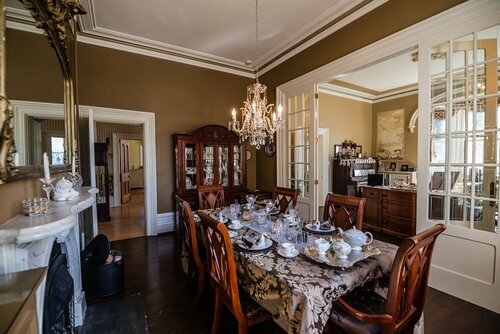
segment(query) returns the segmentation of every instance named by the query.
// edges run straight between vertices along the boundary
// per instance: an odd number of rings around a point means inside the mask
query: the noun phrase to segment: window
[[[431,88],[429,173],[430,177],[429,191],[429,219],[440,220],[452,225],[498,233],[498,215],[500,168],[500,96],[498,87],[500,63],[500,42],[500,26],[496,26],[432,47],[430,57]]]
[[[50,136],[51,154],[51,164],[53,165],[57,165],[64,164],[64,137],[60,137],[52,136],[51,138]]]

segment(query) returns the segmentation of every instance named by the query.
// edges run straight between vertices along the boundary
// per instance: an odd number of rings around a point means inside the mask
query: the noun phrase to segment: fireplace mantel
[[[67,256],[69,270],[74,282],[74,302],[75,326],[82,325],[85,313],[85,295],[82,289],[80,259],[80,235],[78,214],[95,203],[95,194],[99,191],[93,187],[83,187],[80,191],[79,197],[71,201],[58,202],[54,201],[50,202],[49,212],[43,216],[31,217],[19,215],[0,225],[0,274],[5,274],[48,266],[54,240],[61,244],[63,253]],[[37,310],[40,329],[43,316],[43,299],[45,288],[45,280],[40,286],[37,292]]]
[[[95,188],[89,187],[83,187],[78,198],[71,201],[62,201],[64,202],[51,201],[49,211],[46,215],[32,217],[21,215],[16,216],[0,226],[0,244],[11,243],[18,243],[16,244],[28,243],[55,236],[59,238],[64,238],[71,229],[77,223],[76,214],[91,206],[95,201],[95,194],[99,191]]]

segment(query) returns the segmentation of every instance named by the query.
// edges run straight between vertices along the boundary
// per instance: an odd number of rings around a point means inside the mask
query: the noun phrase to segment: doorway
[[[106,122],[95,122],[94,130],[95,170],[96,184],[99,190],[97,201],[98,232],[104,234],[112,241],[145,236],[144,183],[144,163],[142,146],[143,130],[142,124],[129,124]],[[103,146],[106,152],[107,160],[103,165],[98,166],[99,151]],[[107,175],[107,185],[102,179]]]
[[[113,152],[119,152],[119,144],[120,134],[127,135],[121,139],[142,141],[139,149],[142,161],[138,158],[139,162],[138,166],[134,166],[133,170],[140,170],[143,185],[131,190],[136,193],[136,202],[132,193],[128,206],[116,202],[118,191],[115,195],[115,189],[119,189],[115,181],[120,178],[110,178],[110,185],[113,189],[113,195],[110,199],[110,214],[114,214],[111,210],[119,211],[132,219],[141,220],[142,226],[136,229],[133,235],[121,237],[126,238],[142,235],[156,235],[158,230],[157,198],[156,165],[156,138],[154,113],[119,109],[81,106],[80,111],[83,115],[87,114],[89,122],[89,131],[91,178],[92,186],[96,186],[96,177],[94,149],[94,141],[103,140],[107,137],[97,138],[96,123],[107,123],[117,127],[113,124],[122,124],[122,129],[116,129],[111,132],[109,144]],[[93,209],[93,230],[95,236],[100,232],[97,217],[97,208],[96,205]],[[119,164],[112,161],[119,156],[114,154],[109,159],[113,174],[118,176],[117,168]],[[136,129],[135,133],[130,133],[133,127],[140,127],[140,131]],[[114,133],[117,138],[112,138]]]
[[[500,39],[500,4],[496,1],[483,1],[471,0],[376,42],[282,85],[277,88],[277,102],[285,106],[285,117],[290,116],[290,99],[301,94],[316,92],[320,83],[327,82],[387,58],[387,54],[396,54],[411,50],[418,44],[418,102],[420,113],[418,142],[417,233],[437,223],[445,223],[447,228],[436,244],[428,285],[500,313],[499,284],[497,278],[500,274],[500,242],[497,219],[499,196],[494,184],[500,179],[499,170],[497,132],[500,128],[498,123],[483,121],[478,113],[491,111],[491,115],[498,115],[498,91],[495,79],[484,82],[490,67],[493,74],[497,74],[497,65],[500,58],[500,48],[493,56],[481,51],[483,39]],[[283,131],[279,134],[277,150],[278,160],[277,176],[279,185],[290,186],[290,179],[285,167],[290,164],[288,134]],[[316,141],[318,110],[313,102],[308,104],[311,115],[308,131]],[[428,185],[438,166],[445,176],[445,191]],[[450,154],[455,147],[469,144],[469,138],[472,143],[472,155],[461,154],[460,161],[453,159],[459,154]],[[465,180],[472,180],[460,187],[468,191],[458,192],[453,173],[462,172]],[[316,181],[317,147],[310,147],[313,154],[311,158],[312,181]],[[486,177],[475,177],[484,174],[487,166],[496,180],[479,186],[477,191],[475,185],[484,181]],[[478,150],[478,145],[488,146],[493,162],[485,162],[484,151]],[[477,207],[484,207],[482,212],[488,214],[489,224],[485,223],[480,227],[478,221],[483,223],[485,215],[476,216]],[[460,51],[460,45],[472,45],[471,52]],[[441,214],[436,218],[433,213],[433,207],[437,203]],[[442,161],[435,160],[443,157],[434,153],[439,150],[447,152]],[[456,121],[465,120],[457,125],[450,121],[453,115]],[[453,126],[467,124],[458,131]],[[447,122],[445,127],[439,125],[444,118]],[[444,90],[446,99],[438,100]],[[463,112],[471,117],[458,117]],[[310,192],[317,193],[316,185]],[[489,186],[490,192],[481,191]],[[491,91],[488,82],[494,86]]]

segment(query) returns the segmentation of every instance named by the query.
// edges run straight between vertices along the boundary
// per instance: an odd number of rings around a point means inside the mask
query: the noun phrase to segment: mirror
[[[25,177],[36,177],[41,174],[42,154],[47,151],[53,172],[69,171],[69,163],[74,155],[78,163],[77,128],[76,123],[78,110],[74,85],[74,56],[76,44],[72,28],[73,16],[86,13],[76,0],[0,0],[2,11],[1,15],[0,37],[6,36],[6,42],[0,46],[0,63],[1,69],[0,94],[3,98],[7,95],[11,100],[1,99],[4,117],[0,121],[2,132],[9,135],[0,139],[0,184]],[[18,29],[5,29],[6,16],[5,4],[13,9],[12,14],[21,9],[27,9],[35,21],[36,27],[42,30],[45,37]]]

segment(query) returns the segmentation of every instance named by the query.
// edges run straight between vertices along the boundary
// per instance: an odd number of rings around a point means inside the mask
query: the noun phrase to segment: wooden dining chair
[[[294,189],[282,187],[275,187],[272,195],[272,199],[278,201],[279,208],[281,213],[285,213],[291,203],[294,206],[298,205],[297,204],[298,189]]]
[[[430,265],[434,246],[438,235],[445,230],[445,225],[439,224],[415,236],[407,238],[401,243],[395,257],[390,277],[387,300],[366,287],[360,287],[347,294],[334,303],[332,312],[329,321],[328,331],[334,333],[342,331],[346,333],[413,333],[413,329],[420,318],[425,304]]]
[[[328,193],[325,202],[323,221],[329,220],[335,227],[339,227],[345,230],[355,227],[360,230],[362,229],[363,213],[366,202],[366,198],[361,198],[343,195]]]
[[[224,206],[224,191],[222,185],[198,185],[199,203],[199,209],[213,209]]]
[[[205,268],[199,254],[199,249],[195,223],[193,214],[189,204],[177,195],[175,197],[179,210],[179,222],[183,246],[188,255],[188,264],[187,281],[187,285],[193,276],[197,276],[197,288],[195,300],[195,305],[198,305],[201,299],[204,287],[205,275]]]
[[[235,317],[238,323],[238,333],[243,334],[248,332],[248,327],[256,324],[271,318],[271,314],[266,311],[249,296],[244,290],[239,288],[236,271],[236,267],[232,245],[227,229],[224,224],[219,222],[205,213],[198,211],[205,232],[209,272],[209,279],[215,294],[215,306],[214,317],[211,332],[213,334],[217,333],[219,327],[222,308],[224,304]]]

